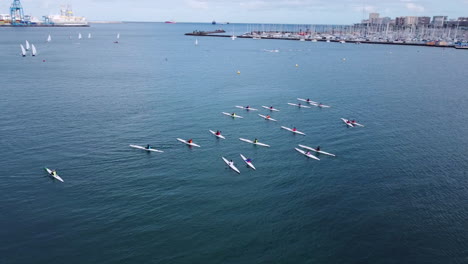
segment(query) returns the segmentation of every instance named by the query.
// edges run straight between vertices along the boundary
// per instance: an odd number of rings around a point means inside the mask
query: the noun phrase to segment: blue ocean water
[[[0,28],[0,59],[2,63],[0,93],[0,176],[0,263],[468,263],[468,258],[468,136],[468,74],[468,52],[453,49],[263,40],[198,37],[198,47],[194,39],[182,33],[216,28],[207,24],[132,23],[111,25],[94,25],[89,28]],[[323,150],[337,154],[336,158],[320,155],[321,161],[307,159],[293,149],[299,144],[321,146]],[[279,123],[262,120],[256,113],[235,109],[235,105],[249,105],[256,108],[273,105],[282,111],[271,114]],[[297,102],[296,97],[309,98],[333,106],[328,109],[298,109],[286,104]],[[36,44],[38,57],[20,57],[19,44],[26,40]],[[150,153],[130,148],[129,144],[152,145],[165,153]],[[56,169],[65,182],[52,181],[43,170],[45,166]],[[271,148],[263,148],[238,141],[239,136],[271,144]],[[233,160],[241,171],[239,175],[225,167],[221,155]],[[357,119],[365,128],[347,128],[340,117]],[[257,170],[247,169],[239,157],[240,153],[252,158]],[[175,138],[192,139],[202,147],[190,149]],[[308,136],[293,135],[279,126],[295,126]],[[209,129],[222,131],[227,140],[219,140],[209,133]],[[237,112],[246,118],[234,120],[220,113]],[[113,43],[118,32],[121,36],[119,45]],[[44,43],[49,33],[53,42]],[[277,54],[264,49],[280,49]],[[85,39],[76,39],[79,31]]]

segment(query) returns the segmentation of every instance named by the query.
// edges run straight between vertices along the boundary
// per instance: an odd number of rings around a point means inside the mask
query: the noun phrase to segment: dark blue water
[[[195,38],[183,36],[186,31],[214,29],[211,25],[179,24],[121,24],[117,25],[94,25],[89,29],[0,28],[0,59],[2,63],[0,95],[0,263],[468,263],[468,105],[468,52],[453,49],[262,40],[198,37],[199,45],[194,45]],[[234,105],[273,105],[282,111],[271,115],[278,123],[264,121],[254,112],[243,112]],[[321,161],[310,160],[293,150],[297,144],[320,145],[323,150],[337,154],[336,158],[320,155]],[[286,105],[297,97],[309,98],[331,105],[330,109],[299,109]],[[21,58],[19,46],[26,39],[37,46],[39,56]],[[129,148],[129,144],[152,144],[165,153],[149,153]],[[239,141],[238,137],[257,138],[273,147],[261,148]],[[43,170],[44,165],[56,169],[66,182],[52,181]],[[241,171],[239,175],[225,167],[221,155],[234,160]],[[347,128],[340,117],[355,118],[367,127]],[[177,141],[177,137],[194,139],[202,148],[191,149]],[[243,166],[240,153],[252,158],[257,170],[253,171]],[[280,129],[279,125],[294,126],[308,135],[304,137]],[[222,130],[227,140],[216,140],[209,130]],[[233,120],[222,113],[235,111],[246,118]],[[91,31],[93,39],[75,39],[80,30],[84,37]],[[279,53],[265,53],[262,49],[280,49]],[[122,35],[119,44],[113,43],[118,32]],[[50,32],[52,43],[44,43]]]

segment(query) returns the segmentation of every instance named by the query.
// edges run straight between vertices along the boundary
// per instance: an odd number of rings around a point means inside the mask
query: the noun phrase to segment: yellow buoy
[[[242,72],[238,71],[237,70],[237,74],[240,74]]]
[[[341,59],[344,61],[346,61],[346,58]]]
[[[299,65],[297,64],[294,66],[299,67]]]

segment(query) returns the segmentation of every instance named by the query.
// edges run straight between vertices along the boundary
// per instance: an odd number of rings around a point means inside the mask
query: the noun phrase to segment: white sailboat
[[[80,32],[78,35],[78,39],[82,39],[82,36]]]
[[[234,35],[232,35],[231,38],[233,40],[235,40],[237,37]]]
[[[25,57],[26,55],[26,51],[23,45],[21,44],[20,44],[22,55],[22,57]]]
[[[51,35],[49,33],[47,40],[47,42],[51,42],[52,38],[51,40]]]
[[[30,49],[30,43],[26,40],[25,44],[26,42],[26,46],[25,47],[27,51]]]
[[[197,47],[198,43],[198,39],[195,40],[195,44]]]
[[[118,33],[116,39],[117,40],[113,42],[115,43],[119,43],[120,35],[120,33]]]
[[[88,34],[88,39],[91,39],[91,33]]]
[[[31,43],[32,52],[32,56],[36,56],[37,52],[36,48],[33,43],[32,45]]]

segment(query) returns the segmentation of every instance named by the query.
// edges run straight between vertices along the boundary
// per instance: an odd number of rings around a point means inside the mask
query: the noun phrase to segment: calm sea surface
[[[193,38],[182,33],[218,28],[207,24],[136,24],[94,25],[89,28],[0,28],[0,177],[0,263],[375,263],[468,263],[468,52],[455,49],[264,40],[199,37],[197,47]],[[337,154],[336,158],[320,155],[321,161],[308,159],[293,149],[299,144],[321,147],[325,151]],[[298,97],[308,98],[333,106],[328,109],[300,109],[287,105]],[[39,55],[21,58],[19,44],[26,40],[35,44]],[[272,105],[282,110],[271,114],[279,123],[266,121],[256,115],[269,113],[260,105]],[[165,153],[150,153],[130,148],[129,144],[152,145]],[[45,166],[56,169],[65,182],[52,181],[43,170]],[[235,160],[241,175],[226,168],[220,156]],[[264,148],[238,141],[239,137],[259,140],[272,146]],[[365,128],[347,128],[340,117],[355,119]],[[177,141],[177,137],[192,140],[202,147],[191,149]],[[257,171],[246,168],[239,153],[252,158]],[[308,135],[302,136],[280,129],[280,125],[297,128]],[[257,112],[245,112],[234,105],[248,105],[262,109]],[[244,26],[225,25],[225,31],[241,33]],[[209,130],[222,130],[227,140],[217,140]],[[237,112],[246,118],[234,120],[220,113]],[[278,53],[265,53],[264,49],[280,49]],[[119,44],[113,44],[118,32],[121,36]],[[50,32],[53,42],[44,43]],[[76,39],[80,31],[84,38]]]

